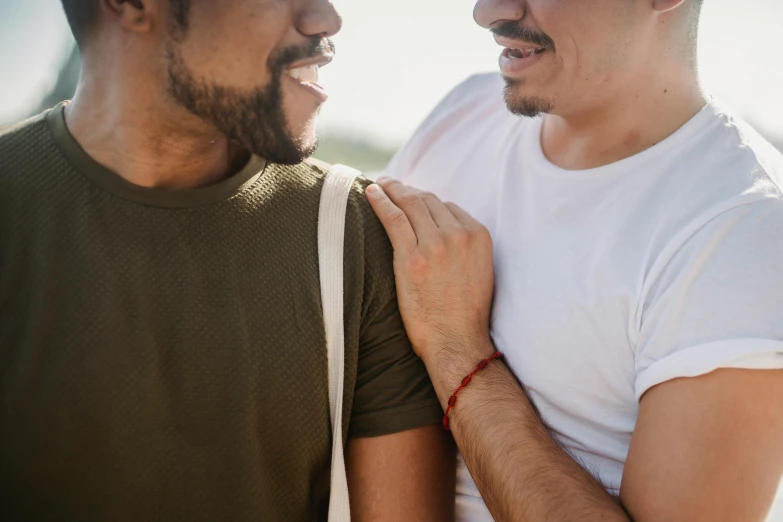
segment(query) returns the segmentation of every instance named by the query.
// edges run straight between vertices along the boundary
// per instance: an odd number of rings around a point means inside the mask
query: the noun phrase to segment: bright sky
[[[499,50],[488,32],[475,25],[472,19],[473,0],[332,0],[345,19],[343,31],[335,38],[339,56],[322,74],[331,96],[322,113],[321,129],[348,132],[389,144],[398,144],[406,138],[434,105],[457,83],[472,73],[496,70]],[[783,2],[768,0],[706,0],[701,33],[701,71],[707,89],[770,134],[783,137],[783,31],[779,28],[783,15]],[[13,118],[21,104],[34,100],[50,86],[70,36],[57,0],[2,0],[0,14],[0,122]]]

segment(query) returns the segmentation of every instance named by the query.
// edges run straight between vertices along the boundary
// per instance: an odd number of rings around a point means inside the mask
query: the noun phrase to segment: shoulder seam
[[[733,116],[724,113],[733,132],[735,132],[739,139],[741,145],[749,150],[753,156],[755,162],[759,165],[766,176],[778,189],[778,196],[783,196],[783,187],[780,187],[775,181],[767,164],[760,158],[756,148],[749,143],[746,132],[737,124],[737,120]]]
[[[0,138],[12,135],[16,133],[21,132],[28,128],[45,123],[46,119],[44,118],[49,111],[47,111],[25,119],[10,123],[6,125],[0,126]]]
[[[633,326],[634,340],[641,327],[642,317],[647,296],[654,285],[681,249],[701,230],[719,217],[735,209],[770,201],[782,201],[779,197],[762,196],[754,194],[733,200],[731,202],[710,210],[703,213],[683,227],[664,247],[652,266],[648,276],[644,278],[637,302],[633,317]],[[636,342],[634,341],[634,350]]]

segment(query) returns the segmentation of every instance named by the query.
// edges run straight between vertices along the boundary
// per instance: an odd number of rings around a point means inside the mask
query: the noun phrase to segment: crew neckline
[[[719,121],[716,117],[721,111],[718,103],[712,99],[689,120],[673,133],[655,145],[636,154],[607,165],[581,170],[572,170],[561,168],[550,161],[543,152],[541,135],[544,117],[536,118],[532,130],[532,139],[528,139],[524,148],[526,157],[536,172],[549,177],[572,179],[584,179],[626,173],[635,169],[646,163],[688,143],[692,140],[703,135],[708,128],[715,125]]]
[[[119,197],[142,205],[173,208],[184,208],[200,206],[227,200],[241,192],[256,182],[262,174],[266,166],[266,162],[263,158],[253,155],[239,172],[212,185],[190,189],[172,189],[144,187],[131,183],[96,161],[81,147],[68,130],[64,115],[64,109],[68,102],[62,102],[48,112],[46,119],[51,134],[55,142],[70,163],[82,174],[99,187]]]

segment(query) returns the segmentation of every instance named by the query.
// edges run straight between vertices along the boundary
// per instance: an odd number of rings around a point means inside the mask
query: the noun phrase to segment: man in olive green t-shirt
[[[326,96],[317,84],[317,67],[329,61],[340,20],[328,0],[63,0],[65,9],[83,55],[82,81],[74,101],[0,131],[0,518],[4,520],[166,520],[297,521],[324,520],[328,506],[331,438],[325,339],[318,275],[317,218],[325,165],[307,159],[315,145],[313,118]],[[423,365],[412,351],[397,310],[390,243],[363,196],[364,181],[356,181],[348,201],[345,254],[346,385],[344,393],[347,470],[354,520],[453,520],[454,452],[438,423],[442,412]]]

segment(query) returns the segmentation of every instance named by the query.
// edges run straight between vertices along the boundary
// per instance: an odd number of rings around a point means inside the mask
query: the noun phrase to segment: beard
[[[506,85],[504,92],[504,96],[507,107],[509,111],[518,116],[533,118],[543,114],[551,113],[554,107],[552,102],[546,98],[533,96],[521,96],[516,93],[516,89],[520,87],[524,83],[520,81],[508,78],[504,78]]]
[[[515,92],[523,87],[525,81],[504,77],[506,85],[504,92],[506,104],[510,112],[516,115],[526,117],[534,117],[551,112],[554,107],[552,101],[546,98],[537,96],[522,96]],[[556,54],[556,45],[552,38],[545,33],[510,21],[491,29],[492,34],[512,40],[532,43]]]
[[[271,73],[268,85],[262,88],[248,90],[219,84],[195,76],[185,63],[176,41],[171,41],[167,48],[169,92],[176,101],[190,112],[210,124],[229,139],[243,146],[254,154],[274,163],[292,165],[300,163],[314,153],[318,142],[292,136],[283,107],[282,78],[287,66],[302,59],[320,55],[327,51],[334,51],[334,46],[330,40],[315,37],[309,46],[284,48],[274,51],[267,62]]]

